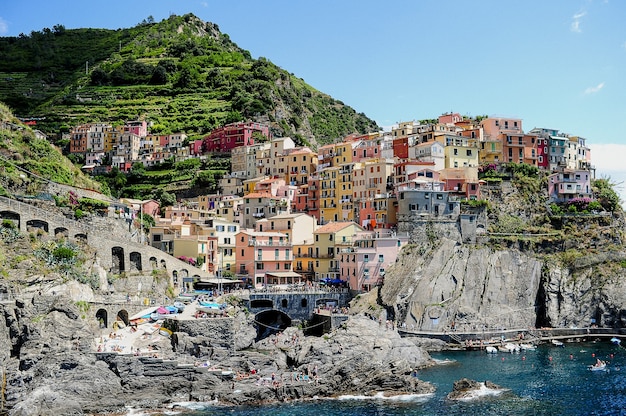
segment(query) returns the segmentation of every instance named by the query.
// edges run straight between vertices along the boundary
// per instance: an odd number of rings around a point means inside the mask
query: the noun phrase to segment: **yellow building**
[[[437,136],[436,140],[444,145],[445,163],[445,168],[479,167],[479,154],[478,139],[469,138],[451,134],[443,134]]]
[[[319,194],[320,202],[319,206],[320,212],[319,224],[324,224],[330,221],[339,221],[340,215],[340,210],[338,202],[338,193],[337,191],[339,167],[328,167],[319,173],[320,181],[320,187]]]
[[[340,274],[339,257],[341,250],[351,245],[353,240],[353,236],[358,232],[364,231],[362,227],[353,222],[331,222],[317,229],[314,233],[314,244],[312,257],[315,261],[315,272],[317,280],[328,278],[334,279],[341,278]]]

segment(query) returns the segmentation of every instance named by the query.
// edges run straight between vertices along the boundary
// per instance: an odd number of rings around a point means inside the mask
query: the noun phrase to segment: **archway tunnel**
[[[287,314],[281,311],[273,309],[260,312],[255,315],[255,324],[257,331],[256,341],[259,341],[284,330],[291,325],[292,320]]]

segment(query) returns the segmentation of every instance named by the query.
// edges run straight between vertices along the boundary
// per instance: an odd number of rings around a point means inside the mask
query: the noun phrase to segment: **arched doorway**
[[[10,220],[15,226],[19,231],[20,228],[20,216],[18,213],[11,211],[0,211],[0,219],[5,220]]]
[[[131,251],[130,256],[131,269],[139,271],[142,271],[142,266],[141,253],[137,252],[132,252]]]
[[[69,235],[68,229],[64,227],[58,227],[54,229],[55,238],[67,238]]]
[[[103,329],[108,327],[108,314],[106,310],[107,309],[99,309],[96,313],[95,317],[99,323],[99,329]]]
[[[125,270],[124,251],[123,247],[116,246],[111,248],[112,260],[112,267],[111,271],[114,273],[119,273]]]
[[[291,318],[283,312],[273,309],[260,312],[255,316],[255,325],[257,329],[257,334],[256,341],[258,341],[268,337],[274,334],[282,331],[291,325]]]
[[[27,221],[27,229],[36,228],[38,228],[48,233],[49,228],[47,222],[40,220],[35,219]]]
[[[122,321],[125,325],[129,325],[129,315],[127,311],[123,309],[117,313],[117,316],[116,320]]]

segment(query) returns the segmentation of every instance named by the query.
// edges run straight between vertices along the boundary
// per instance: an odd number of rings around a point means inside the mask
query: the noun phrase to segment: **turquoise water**
[[[190,414],[205,415],[261,416],[266,415],[288,416],[331,415],[426,415],[626,415],[626,377],[626,349],[602,341],[597,343],[579,343],[565,344],[564,348],[543,346],[534,351],[515,353],[500,353],[492,355],[477,351],[432,353],[434,359],[453,361],[420,372],[418,377],[435,385],[438,391],[430,397],[414,398],[405,401],[384,399],[365,399],[321,400],[259,407],[233,408],[210,407]],[[452,389],[453,382],[464,377],[480,381],[488,380],[510,390],[498,396],[485,396],[469,401],[460,402],[447,400],[446,396]],[[587,366],[595,362],[595,357],[609,361],[608,371],[589,371]]]

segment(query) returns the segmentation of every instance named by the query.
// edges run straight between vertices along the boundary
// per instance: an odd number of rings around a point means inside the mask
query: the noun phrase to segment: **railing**
[[[288,246],[292,246],[291,242],[287,241],[267,241],[265,240],[261,241],[253,240],[249,240],[248,242],[248,246],[281,246],[279,247]]]

